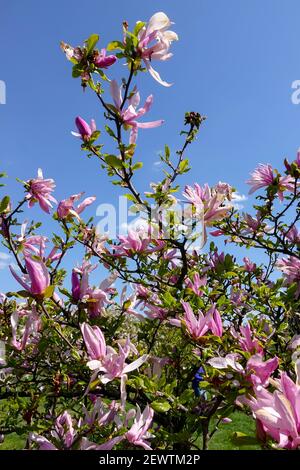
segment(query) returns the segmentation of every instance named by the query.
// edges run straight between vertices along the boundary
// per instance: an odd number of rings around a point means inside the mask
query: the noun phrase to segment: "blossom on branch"
[[[53,179],[44,179],[42,170],[38,168],[38,174],[37,178],[27,181],[26,186],[28,193],[27,198],[29,207],[33,207],[34,203],[38,203],[41,209],[46,213],[50,213],[50,208],[53,207],[51,203],[57,203],[56,199],[51,194],[54,190],[55,184]]]
[[[154,60],[164,61],[172,57],[173,54],[169,52],[170,47],[172,42],[178,40],[178,36],[175,32],[168,30],[172,23],[164,12],[158,12],[151,17],[149,21],[139,32],[138,37],[139,41],[138,46],[138,51],[139,55],[143,60],[148,71],[155,80],[162,85],[168,87],[172,85],[162,80],[158,72],[154,70],[151,64]]]
[[[113,99],[116,107],[120,115],[124,129],[131,128],[129,140],[130,144],[135,144],[137,139],[138,132],[138,128],[148,129],[149,128],[154,128],[162,125],[164,122],[163,120],[159,120],[147,122],[139,122],[138,119],[147,113],[150,109],[152,105],[153,101],[153,95],[148,96],[145,102],[143,107],[138,108],[140,101],[140,96],[139,92],[135,90],[131,96],[128,101],[128,106],[126,109],[122,109],[122,105],[123,101],[122,96],[122,85],[120,88],[115,80],[112,80],[110,84],[110,92]]]

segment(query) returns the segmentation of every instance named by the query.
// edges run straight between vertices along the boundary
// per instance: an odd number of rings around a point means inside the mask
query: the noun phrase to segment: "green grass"
[[[24,449],[25,442],[25,438],[15,433],[13,433],[6,436],[4,441],[0,446],[0,450],[19,450]]]
[[[257,442],[255,438],[255,422],[253,418],[240,412],[235,412],[230,417],[233,421],[228,424],[221,424],[218,431],[214,435],[211,440],[209,446],[209,450],[261,450],[261,446]],[[241,433],[236,436],[234,435],[237,433]]]

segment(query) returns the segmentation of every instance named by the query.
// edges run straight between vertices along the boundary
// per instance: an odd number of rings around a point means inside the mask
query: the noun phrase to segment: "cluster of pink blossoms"
[[[280,371],[280,378],[272,378],[272,375],[279,365],[279,361],[276,356],[265,361],[263,360],[264,351],[256,338],[252,336],[251,329],[248,324],[240,329],[240,334],[233,332],[235,337],[239,342],[242,349],[253,354],[247,362],[245,370],[240,363],[242,356],[237,353],[229,354],[224,357],[214,357],[207,362],[213,367],[217,369],[222,369],[235,372],[252,384],[252,394],[244,395],[238,398],[236,402],[239,406],[248,406],[251,410],[256,421],[258,436],[261,440],[265,442],[268,436],[275,440],[280,448],[293,449],[297,449],[300,444],[300,417],[299,413],[300,397],[300,382],[299,378],[300,364],[300,360],[296,359],[295,370],[296,368],[296,382],[293,382],[286,372]],[[299,344],[298,337],[293,342],[293,347]],[[232,383],[239,387],[239,383],[236,380]],[[272,392],[267,389],[271,384],[273,388]]]
[[[283,202],[283,192],[286,191],[294,192],[295,188],[295,179],[289,175],[285,176],[279,176],[274,174],[274,170],[270,164],[260,164],[253,172],[250,179],[246,182],[251,186],[249,193],[251,194],[260,189],[272,186],[272,185],[276,186],[279,199]]]
[[[138,368],[147,360],[148,356],[144,355],[129,364],[125,362],[130,353],[138,354],[138,352],[128,338],[123,346],[119,342],[118,347],[119,351],[118,352],[110,346],[107,346],[104,336],[100,328],[96,326],[93,327],[85,323],[81,325],[81,329],[85,343],[90,359],[87,364],[90,369],[97,372],[96,374],[101,373],[101,381],[105,384],[117,378],[122,378],[128,373]]]
[[[125,440],[135,446],[139,446],[147,450],[152,450],[148,440],[152,436],[148,430],[151,428],[154,412],[147,404],[142,414],[138,404],[136,409],[132,409],[126,413],[122,421],[118,415],[119,411],[117,404],[113,401],[108,409],[107,409],[100,399],[96,399],[92,413],[86,412],[84,419],[81,419],[76,423],[69,412],[65,411],[60,415],[57,418],[49,439],[41,435],[34,433],[30,433],[29,440],[37,445],[40,450],[53,450],[66,449],[71,450],[73,446],[79,441],[79,450],[110,450],[121,441]],[[80,437],[81,430],[85,429],[85,434],[89,434],[86,430],[91,431],[96,426],[100,428],[106,425],[112,425],[117,433],[123,428],[130,428],[125,433],[118,435],[99,445],[91,441],[86,437]],[[131,421],[131,427],[128,426]]]
[[[275,390],[271,392],[264,387],[257,384],[254,388],[255,393],[253,397],[240,399],[240,403],[249,406],[257,422],[258,433],[261,440],[266,441],[267,434],[278,443],[278,447],[288,449],[297,449],[300,444],[300,372],[300,361],[298,360],[295,367],[296,371],[296,383],[291,379],[286,372],[280,371],[280,379],[272,379],[272,384]]]
[[[84,302],[87,306],[88,313],[91,318],[99,316],[102,314],[105,306],[111,303],[109,296],[115,293],[115,289],[112,285],[116,279],[116,275],[112,275],[108,278],[101,282],[98,288],[89,286],[89,274],[96,269],[97,265],[92,265],[88,262],[84,261],[81,267],[74,268],[72,272],[72,298],[74,302]]]

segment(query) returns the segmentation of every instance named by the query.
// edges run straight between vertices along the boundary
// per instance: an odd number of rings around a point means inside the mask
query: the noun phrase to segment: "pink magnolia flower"
[[[85,344],[90,360],[100,360],[105,357],[106,353],[106,344],[104,336],[101,330],[98,326],[91,326],[87,323],[83,323],[80,327]]]
[[[162,307],[158,305],[154,305],[149,303],[148,305],[147,303],[147,310],[144,310],[144,315],[151,319],[157,319],[164,320],[167,316],[169,312],[168,309]]]
[[[243,259],[244,263],[244,270],[249,273],[254,272],[256,269],[256,264],[252,262],[251,261],[248,257],[244,257]]]
[[[64,411],[56,420],[55,427],[55,431],[53,432],[53,436],[58,438],[64,442],[65,447],[70,448],[75,438],[75,432],[72,419],[70,415],[67,411]]]
[[[70,132],[76,137],[80,138],[84,141],[89,141],[89,140],[92,135],[96,130],[96,123],[94,119],[91,120],[91,124],[89,125],[84,119],[79,116],[77,116],[75,120],[75,123],[78,130],[78,132],[73,132],[75,131]]]
[[[139,42],[138,47],[138,51],[140,56],[144,61],[146,67],[150,74],[157,82],[167,87],[172,85],[162,80],[158,72],[152,68],[151,63],[154,60],[164,61],[170,58],[173,54],[169,52],[170,47],[172,42],[179,39],[176,33],[168,29],[172,24],[168,17],[162,12],[158,12],[152,16],[147,24],[140,31],[138,35]]]
[[[189,303],[182,301],[182,304],[185,312],[183,320],[184,320],[186,327],[188,331],[195,340],[205,335],[209,329],[209,326],[207,320],[201,311],[198,312],[198,320],[196,317]]]
[[[292,163],[297,166],[296,167],[300,168],[300,149],[298,149],[296,158]],[[286,168],[289,173],[291,170],[291,165],[287,159],[285,159],[284,162]]]
[[[165,242],[161,240],[154,240],[148,230],[136,230],[138,231],[130,230],[128,231],[128,235],[120,235],[118,238],[121,244],[113,246],[114,252],[114,256],[131,256],[137,253],[141,254],[144,253],[152,253],[161,250],[165,246]],[[155,247],[148,246],[153,243]]]
[[[262,222],[261,221],[261,216],[259,212],[258,212],[256,218],[251,216],[250,214],[244,214],[244,220],[247,226],[248,232],[257,232],[257,231],[261,226]]]
[[[280,201],[283,201],[284,198],[283,193],[286,190],[292,192],[296,191],[295,190],[295,179],[290,176],[283,176],[279,177],[278,190],[278,196]]]
[[[161,377],[163,369],[166,364],[170,364],[172,362],[170,358],[168,357],[162,357],[152,356],[150,357],[149,358],[149,362],[150,364],[145,371],[146,374],[151,378],[155,376],[159,379]]]
[[[82,300],[89,290],[89,277],[90,273],[94,271],[97,267],[97,265],[92,265],[89,261],[84,261],[81,266],[73,269],[72,272],[72,292],[74,301]]]
[[[50,278],[49,273],[47,268],[42,260],[36,259],[31,256],[25,254],[25,266],[28,273],[20,277],[15,271],[11,265],[10,270],[13,275],[17,281],[21,284],[24,289],[29,292],[33,295],[43,295],[45,291],[50,285]]]
[[[241,325],[239,329],[240,333],[241,334],[239,334],[233,330],[231,330],[233,335],[237,340],[243,351],[246,351],[252,353],[252,354],[257,353],[262,355],[264,351],[258,340],[254,336],[252,332],[251,327],[249,323],[246,323],[245,326]]]
[[[44,236],[30,236],[26,238],[24,233],[24,235],[19,236],[18,241],[20,244],[21,249],[25,255],[33,255],[41,257],[39,258],[44,258],[44,255],[46,247],[46,243],[48,242],[48,238]]]
[[[171,268],[176,269],[180,263],[181,259],[180,255],[180,251],[177,249],[171,249],[173,250],[169,250],[163,253],[163,259],[167,260],[168,261]]]
[[[76,217],[79,221],[81,220],[80,215],[84,210],[96,200],[96,197],[93,196],[85,198],[75,209],[74,203],[80,199],[84,193],[82,191],[81,193],[73,195],[66,199],[61,201],[58,206],[57,211],[58,217],[61,219],[71,218]]]
[[[300,260],[295,257],[291,256],[288,258],[281,258],[283,259],[277,261],[276,266],[277,268],[283,272],[283,274],[285,281],[285,285],[289,285],[295,282],[298,284],[297,290],[295,295],[298,296],[300,293]]]
[[[103,311],[105,304],[111,303],[108,296],[109,294],[113,294],[116,290],[112,286],[116,278],[116,274],[113,274],[99,284],[99,288],[89,286],[89,275],[98,265],[92,265],[88,262],[84,262],[81,267],[73,269],[72,274],[72,295],[75,302],[81,301],[87,304],[88,311],[90,316],[93,317],[99,316]]]
[[[39,450],[44,451],[50,451],[48,450],[54,451],[59,449],[46,438],[44,436],[38,435],[35,433],[30,433],[29,437],[29,441],[34,443],[37,444]]]
[[[11,345],[20,351],[23,351],[27,345],[36,341],[39,330],[40,331],[42,323],[34,305],[30,311],[26,310],[21,310],[15,311],[11,316],[12,336],[12,340]],[[17,336],[20,329],[20,321],[24,316],[26,319],[25,325],[21,332],[22,337],[21,340],[18,340]]]
[[[277,368],[279,364],[279,360],[276,356],[264,362],[261,354],[255,354],[248,360],[246,368],[246,372],[250,375],[250,380],[254,385],[258,385],[267,386],[269,383],[269,379],[272,374]]]
[[[221,337],[223,333],[223,329],[222,320],[220,314],[215,305],[214,303],[213,305],[209,311],[207,312],[206,316],[208,320],[208,324],[211,331],[214,335]]]
[[[117,402],[113,400],[107,407],[100,398],[96,398],[94,406],[90,412],[83,406],[84,415],[85,414],[83,419],[79,420],[78,427],[82,427],[86,425],[92,427],[95,423],[98,426],[104,426],[110,423],[115,419],[120,408],[120,406]]]
[[[44,212],[49,213],[52,206],[51,202],[57,203],[56,199],[51,194],[54,190],[55,184],[53,179],[44,179],[43,174],[41,169],[38,169],[38,174],[37,178],[27,181],[28,194],[27,196],[28,202],[28,206],[31,207],[38,201],[40,207]]]
[[[204,295],[203,294],[202,286],[203,288],[207,283],[207,277],[200,277],[199,273],[194,273],[193,277],[192,279],[188,278],[186,279],[185,283],[187,288],[191,289],[196,295],[200,296]]]
[[[92,370],[96,371],[96,373],[101,372],[103,373],[100,378],[101,382],[105,384],[117,378],[122,378],[128,373],[138,368],[148,359],[148,355],[144,355],[127,365],[126,360],[130,353],[131,349],[129,346],[129,338],[123,348],[119,343],[118,346],[119,350],[118,352],[110,346],[106,346],[106,354],[104,358],[100,360],[92,360],[87,363],[88,367]]]
[[[245,182],[251,186],[251,187],[249,191],[249,194],[251,194],[258,190],[262,188],[267,187],[273,183],[275,179],[272,166],[269,164],[259,164],[259,165],[251,174],[251,178]]]
[[[228,183],[220,181],[214,188],[214,190],[223,200],[226,199],[228,200],[235,199],[235,192],[233,195],[233,188]]]
[[[249,399],[244,398],[243,402],[248,405],[251,409],[255,418],[259,421],[263,431],[278,443],[278,447],[289,449],[297,449],[300,445],[300,398],[299,361],[296,361],[296,382],[293,382],[286,372],[281,372],[281,378],[273,382],[276,388],[272,393],[260,386],[255,388],[255,396]]]
[[[95,227],[89,228],[85,226],[81,228],[81,232],[83,236],[83,240],[86,244],[88,253],[96,253],[99,255],[107,252],[105,245],[108,239],[108,234],[100,235],[102,234],[97,233],[97,231]]]
[[[140,284],[136,284],[134,287],[134,288],[137,298],[139,301],[144,303],[152,297],[153,293],[150,289]]]
[[[53,431],[51,431],[51,435],[55,442],[61,443],[61,449],[70,449],[76,437],[76,433],[73,426],[73,422],[70,415],[66,410],[60,415],[58,416],[55,422],[55,427]],[[43,436],[31,433],[29,437],[30,442],[35,442],[38,446],[40,450],[58,450],[58,448],[51,442]]]
[[[121,442],[124,438],[124,436],[117,436],[100,445],[90,441],[85,437],[81,438],[80,450],[90,450],[107,451],[112,450],[114,446]]]
[[[80,278],[78,273],[77,273],[73,268],[71,277],[72,287],[72,298],[74,302],[78,302],[80,300],[81,294],[81,283]]]
[[[122,98],[122,85],[120,88],[115,80],[112,80],[110,84],[110,92],[113,99],[115,105],[121,116],[122,121],[125,128],[131,128],[129,143],[132,144],[136,143],[138,132],[138,128],[142,128],[144,129],[157,127],[163,124],[165,122],[162,120],[147,122],[138,122],[138,119],[147,113],[150,109],[152,105],[153,101],[153,95],[148,96],[145,103],[143,107],[137,109],[139,105],[140,101],[140,96],[139,92],[135,91],[128,101],[128,106],[125,110],[121,109],[123,99]]]
[[[239,373],[244,374],[244,370],[243,366],[239,363],[239,359],[241,359],[240,355],[236,353],[230,353],[232,354],[228,354],[224,357],[215,357],[208,360],[208,364],[217,369],[231,369]]]
[[[115,55],[106,55],[106,51],[107,52],[105,48],[102,48],[100,52],[96,53],[93,58],[93,62],[98,68],[102,68],[106,69],[112,65],[116,62],[117,58]]]
[[[297,334],[293,336],[289,343],[288,348],[289,349],[293,350],[297,349],[300,345],[300,335],[297,335]]]
[[[208,262],[210,267],[213,269],[215,269],[220,265],[224,264],[225,260],[225,254],[226,253],[222,252],[219,253],[217,249],[212,253],[210,253]]]
[[[102,314],[103,313],[105,304],[107,304],[111,303],[105,290],[101,289],[101,285],[100,284],[100,288],[89,288],[83,300],[85,300],[87,304],[89,316],[92,318],[94,318]]]
[[[298,229],[294,224],[293,226],[283,233],[286,238],[291,242],[293,243],[300,244],[300,233]]]
[[[214,304],[204,317],[203,313],[199,309],[198,314],[198,320],[196,317],[189,303],[187,302],[181,301],[185,313],[183,319],[184,322],[188,331],[194,339],[198,339],[206,334],[209,330],[217,336],[222,336],[222,321],[220,315]],[[171,324],[178,326],[180,325],[180,321],[175,321],[175,322],[171,320]]]
[[[249,381],[253,384],[254,388],[258,386],[266,386],[269,384],[269,380],[271,376],[274,371],[278,367],[279,361],[277,357],[272,358],[264,362],[262,355],[256,354],[249,359],[246,366],[246,371],[243,367],[239,362],[242,356],[236,353],[226,355],[225,357],[216,357],[208,360],[208,363],[213,367],[217,369],[231,369],[245,377]]]
[[[137,406],[137,411],[134,420],[133,424],[129,431],[126,432],[125,436],[128,442],[136,446],[140,446],[146,450],[153,450],[146,440],[152,437],[148,431],[151,426],[154,414],[154,410],[147,405],[142,414],[138,404]]]
[[[58,248],[54,246],[47,256],[45,254],[46,246],[48,242],[48,238],[44,236],[36,235],[26,237],[26,232],[27,220],[21,225],[21,235],[18,239],[19,244],[20,242],[19,250],[22,251],[25,256],[33,255],[37,256],[46,263],[49,261],[52,262],[58,260],[61,256],[61,252],[57,252]]]
[[[238,288],[239,289],[234,289],[234,287],[232,287],[230,293],[230,300],[234,307],[242,307],[248,310],[249,310],[249,307],[246,301],[247,301],[247,297],[248,295],[246,290]]]
[[[196,215],[203,217],[203,221],[207,226],[211,225],[214,221],[221,220],[225,217],[231,207],[231,206],[225,204],[226,199],[224,194],[219,193],[216,191],[212,191],[210,187],[206,183],[204,187],[202,187],[196,183],[195,182],[194,187],[188,186],[185,187],[185,191],[183,192],[183,196],[195,206],[196,210]]]

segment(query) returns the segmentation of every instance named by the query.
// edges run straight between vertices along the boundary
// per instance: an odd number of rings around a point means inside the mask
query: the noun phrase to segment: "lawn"
[[[257,442],[255,438],[255,421],[251,417],[239,412],[235,412],[230,417],[233,421],[229,424],[222,424],[219,429],[211,439],[209,447],[210,450],[261,450],[261,446]]]

